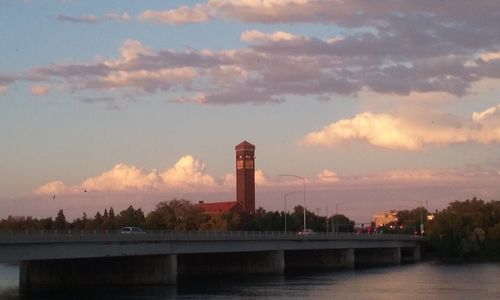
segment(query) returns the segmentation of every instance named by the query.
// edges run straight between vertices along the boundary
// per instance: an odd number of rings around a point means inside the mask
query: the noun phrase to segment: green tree
[[[110,207],[108,217],[108,228],[111,229],[115,229],[117,228],[116,223],[116,218],[113,207]]]
[[[199,206],[195,205],[184,199],[174,199],[170,201],[163,201],[157,204],[155,210],[148,214],[146,219],[146,223],[153,228],[159,228],[179,231],[194,230],[198,230],[202,224],[206,221],[207,217]]]
[[[44,218],[40,219],[40,229],[47,230],[52,229],[54,225],[54,220],[50,217],[46,218]]]
[[[66,223],[66,218],[64,214],[62,209],[60,209],[55,219],[53,226],[54,229],[63,230],[67,228],[68,226],[67,221]]]
[[[276,211],[274,212],[267,212],[261,207],[256,209],[254,214],[248,217],[247,221],[243,227],[244,230],[257,231],[279,231],[283,230],[284,226],[283,220],[285,216]]]
[[[500,224],[500,205],[499,201],[491,201],[487,203],[480,199],[474,198],[473,199],[464,201],[454,201],[445,209],[436,214],[433,221],[429,222],[428,231],[428,244],[431,250],[433,250],[440,256],[445,259],[457,259],[459,260],[468,259],[485,255],[490,250],[495,248],[495,240],[496,222]]]
[[[335,215],[330,218],[329,219],[329,224],[333,224],[334,228],[334,231],[343,232],[354,232],[354,230],[355,222],[350,220],[349,218],[342,214],[338,215]]]
[[[97,212],[93,219],[91,223],[91,229],[98,230],[98,229],[102,229],[103,223],[103,218],[99,211]]]
[[[143,212],[141,208],[136,209],[135,210],[131,204],[128,208],[120,212],[117,218],[117,223],[121,226],[119,227],[130,226],[143,226],[145,223],[145,217]]]

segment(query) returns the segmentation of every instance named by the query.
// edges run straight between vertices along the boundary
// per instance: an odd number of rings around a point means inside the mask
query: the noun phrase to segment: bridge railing
[[[89,241],[93,242],[98,241],[124,241],[135,240],[139,241],[176,240],[196,241],[211,240],[225,240],[229,241],[234,240],[401,240],[419,240],[423,237],[408,234],[366,233],[359,234],[355,233],[325,233],[317,232],[310,234],[302,234],[294,232],[266,231],[181,231],[159,230],[149,230],[136,233],[123,233],[119,230],[22,230],[20,231],[0,231],[0,243],[19,242],[35,242],[39,241],[48,242],[68,242],[72,241],[79,242]]]

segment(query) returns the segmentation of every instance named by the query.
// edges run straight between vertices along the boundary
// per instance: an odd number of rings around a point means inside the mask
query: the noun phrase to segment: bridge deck
[[[108,241],[112,242],[129,241],[221,241],[230,241],[289,240],[380,240],[415,241],[421,240],[420,236],[401,234],[383,234],[379,233],[373,234],[337,233],[318,233],[303,235],[293,232],[288,233],[273,231],[188,231],[184,232],[166,231],[148,231],[141,234],[121,234],[120,231],[73,231],[69,230],[59,231],[55,230],[45,231],[32,231],[0,232],[0,244],[19,243],[24,243],[79,242],[89,242]]]
[[[115,232],[52,232],[44,232],[4,233],[0,235],[0,262],[8,262],[38,260],[131,256],[208,253],[253,252],[263,251],[290,250],[354,249],[371,248],[415,247],[419,242],[421,238],[417,236],[407,235],[382,234],[374,235],[358,235],[350,233],[320,233],[308,235],[299,235],[295,233],[269,232],[179,232],[155,231],[142,234],[119,234]]]

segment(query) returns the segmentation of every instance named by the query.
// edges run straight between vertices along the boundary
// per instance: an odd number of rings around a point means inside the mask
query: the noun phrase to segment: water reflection
[[[35,296],[19,296],[17,286],[17,266],[0,265],[0,299],[10,300],[67,299],[88,299],[133,300],[194,299],[206,298],[217,299],[408,299],[500,299],[500,264],[444,265],[424,263],[421,264],[337,272],[297,274],[288,274],[284,276],[260,276],[241,278],[214,278],[181,282],[175,287],[146,286],[138,287],[96,287],[79,289],[49,291]]]

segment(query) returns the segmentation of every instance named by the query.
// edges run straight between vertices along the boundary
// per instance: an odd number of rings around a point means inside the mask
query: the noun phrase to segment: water
[[[181,284],[176,287],[151,287],[90,288],[64,291],[55,291],[52,295],[23,297],[18,294],[18,267],[14,265],[0,265],[0,300],[69,299],[150,300],[177,299],[324,299],[403,299],[407,300],[416,299],[500,299],[500,264],[482,264],[448,265],[425,263],[411,265],[337,272],[295,274],[283,276],[263,276],[240,279],[212,279],[208,281],[195,281]]]

